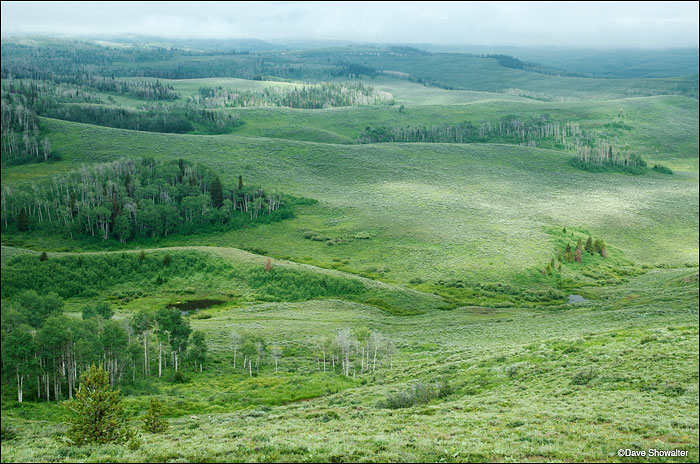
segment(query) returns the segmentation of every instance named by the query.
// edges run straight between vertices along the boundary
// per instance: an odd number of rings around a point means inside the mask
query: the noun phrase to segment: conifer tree
[[[166,431],[169,426],[169,422],[162,417],[162,404],[155,398],[151,399],[149,408],[147,413],[142,420],[143,422],[143,429],[146,431],[154,434]]]
[[[217,175],[213,180],[210,187],[210,192],[211,196],[212,204],[215,208],[220,208],[223,204],[223,189],[221,181]]]
[[[585,244],[585,251],[591,254],[593,254],[594,250],[593,244],[593,240],[591,236],[589,236]]]
[[[23,232],[29,230],[29,222],[28,217],[24,209],[21,209],[17,217],[17,226],[18,230]]]
[[[100,367],[92,365],[89,370],[82,375],[80,387],[74,399],[66,403],[69,412],[67,436],[76,444],[80,445],[88,443],[121,443],[127,441],[133,436],[133,432],[129,427],[119,390],[111,390],[109,380],[109,374]]]
[[[602,246],[602,240],[600,239],[595,239],[593,243],[593,248],[595,253],[600,253]]]

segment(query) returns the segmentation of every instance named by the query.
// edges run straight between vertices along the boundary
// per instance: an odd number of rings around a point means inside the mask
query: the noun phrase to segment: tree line
[[[319,78],[330,75],[326,69],[309,68],[287,55],[268,53],[263,55],[245,51],[195,50],[180,48],[143,46],[119,47],[103,46],[84,41],[56,39],[38,46],[3,41],[2,62],[0,73],[3,79],[36,79],[51,80],[57,78],[70,77],[83,73],[88,73],[106,78],[117,77],[151,77],[163,79],[177,79],[219,77],[234,77],[246,79],[261,79],[265,76],[300,79],[306,77]]]
[[[647,163],[640,155],[632,153],[627,150],[615,150],[612,145],[605,141],[602,141],[597,144],[592,146],[588,145],[583,145],[579,147],[574,158],[571,159],[571,164],[576,167],[593,172],[611,170],[618,170],[635,174],[642,174],[647,172]]]
[[[143,100],[161,100],[170,101],[178,99],[179,95],[170,84],[164,84],[158,80],[152,81],[119,80],[112,76],[108,78],[86,72],[81,72],[73,75],[59,76],[55,75],[51,77],[52,82],[69,84],[75,86],[82,86],[91,88],[101,92],[115,93]]]
[[[176,133],[190,133],[196,130],[208,134],[218,134],[229,133],[235,128],[240,126],[244,123],[237,114],[196,108],[187,105],[167,107],[152,105],[148,106],[144,109],[136,109],[96,105],[65,105],[54,104],[43,107],[40,114],[47,117],[82,123],[99,125],[107,127],[153,132]]]
[[[191,251],[178,251],[165,253],[112,253],[72,256],[55,256],[31,254],[21,254],[3,262],[0,292],[3,298],[10,298],[27,290],[34,290],[41,294],[55,293],[65,299],[77,296],[87,298],[94,297],[98,291],[106,291],[118,286],[123,289],[113,293],[115,299],[129,301],[150,290],[160,288],[170,280],[176,278],[193,278],[222,279],[228,287],[232,282],[250,289],[256,301],[304,301],[320,298],[341,298],[353,301],[367,302],[368,293],[362,282],[356,279],[279,266],[268,269],[256,266],[233,266],[227,261],[216,259],[206,253]]]
[[[353,79],[359,78],[363,75],[374,78],[382,72],[376,68],[352,62],[339,61],[335,63],[335,68],[329,73],[333,77],[345,77]]]
[[[107,240],[113,238],[125,242],[133,238],[150,238],[167,236],[174,233],[195,233],[212,226],[237,228],[265,217],[266,221],[280,220],[294,215],[291,206],[286,204],[284,196],[278,193],[269,193],[256,186],[244,186],[241,175],[236,187],[225,187],[215,172],[201,165],[196,166],[185,160],[158,162],[152,159],[124,159],[82,168],[64,175],[58,175],[13,189],[3,185],[1,201],[2,227],[7,231],[10,227],[19,231],[36,230],[97,237]]]
[[[58,84],[48,81],[7,80],[3,82],[3,100],[7,100],[9,105],[15,102],[39,116],[116,128],[154,132],[178,133],[203,132],[209,134],[228,133],[244,123],[237,114],[198,108],[190,104],[176,104],[166,105],[152,102],[139,109],[102,105],[103,101],[96,95],[70,84]],[[136,92],[169,92],[170,88],[159,83],[118,81],[114,79],[104,79],[92,76],[93,81],[106,83],[105,85],[124,85]],[[169,98],[154,98],[164,100]]]
[[[491,141],[497,141],[535,146],[538,142],[547,140],[571,148],[590,142],[592,135],[586,131],[582,130],[577,123],[569,122],[563,123],[551,120],[547,115],[537,115],[527,120],[511,115],[503,117],[495,123],[488,121],[480,125],[468,121],[458,124],[442,124],[435,126],[415,126],[366,128],[364,133],[358,137],[357,143],[414,142],[451,143],[477,143]]]
[[[45,161],[57,158],[52,151],[50,142],[46,137],[42,137],[37,114],[20,99],[13,98],[3,90],[1,98],[1,156],[2,162],[12,165]]]
[[[393,341],[378,331],[373,331],[364,326],[355,330],[345,329],[336,330],[335,335],[319,337],[311,347],[317,371],[339,373],[346,376],[376,372],[377,367],[393,368],[393,356],[396,350]],[[241,332],[235,330],[230,333],[229,341],[233,356],[232,367],[236,369],[241,369],[250,376],[257,372],[266,360],[277,373],[284,356],[284,347],[278,344],[268,345],[260,335]]]
[[[34,400],[57,401],[75,396],[78,379],[95,364],[103,366],[112,388],[126,381],[162,377],[170,371],[175,381],[182,378],[182,371],[203,372],[209,351],[204,332],[192,330],[189,319],[177,309],[164,307],[154,311],[142,309],[124,320],[113,320],[113,310],[107,302],[87,305],[82,309],[82,319],[68,317],[63,314],[64,301],[53,292],[43,296],[30,289],[5,302],[2,314],[2,376],[5,384],[16,384],[18,402],[24,401],[26,393]],[[334,336],[320,337],[311,348],[316,370],[352,376],[376,372],[377,368],[392,368],[396,349],[393,341],[380,332],[361,327],[355,330],[345,329],[337,330]],[[279,344],[268,344],[260,335],[233,331],[229,338],[233,370],[239,369],[249,376],[257,375],[265,364],[276,374],[284,360],[284,347]]]
[[[84,306],[81,319],[68,317],[63,314],[64,301],[56,293],[41,295],[33,290],[28,290],[3,303],[2,320],[2,377],[8,384],[11,378],[16,382],[18,401],[22,402],[27,391],[36,400],[57,401],[74,396],[78,378],[93,364],[101,364],[108,374],[111,387],[120,384],[125,377],[133,381],[138,377],[146,378],[157,373],[160,378],[168,367],[175,373],[188,368],[201,372],[207,357],[207,347],[204,333],[191,330],[189,319],[182,316],[179,310],[172,308],[162,308],[155,312],[141,311],[126,320],[112,320],[113,312],[108,302]],[[157,349],[149,350],[150,339]]]
[[[468,121],[458,124],[441,124],[436,126],[366,127],[364,132],[357,139],[357,143],[418,142],[427,143],[475,143],[496,142],[516,144],[532,147],[548,145],[576,153],[570,160],[572,166],[594,172],[617,170],[637,174],[642,174],[648,171],[647,162],[638,154],[632,153],[627,150],[616,150],[609,141],[602,138],[594,131],[581,129],[578,123],[553,121],[546,115],[534,116],[526,120],[513,115],[503,117],[495,123],[487,121],[479,126]],[[657,173],[672,174],[670,168],[657,164],[652,169]]]
[[[226,89],[222,87],[199,87],[198,95],[191,97],[191,101],[196,104],[211,107],[236,107],[267,106],[312,109],[318,109],[330,107],[357,106],[393,104],[393,98],[390,93],[376,90],[372,87],[361,83],[342,83],[326,83],[285,88],[275,87],[267,87],[261,90]]]
[[[203,55],[207,52],[191,51],[169,47],[140,46],[126,47],[112,47],[99,45],[92,42],[68,39],[54,39],[49,42],[43,42],[39,45],[28,44],[11,41],[4,41],[1,52],[2,61],[1,74],[2,78],[49,79],[55,75],[72,75],[89,70],[103,72],[115,63],[144,63],[166,61],[188,56]]]
[[[78,102],[100,104],[105,103],[93,90],[62,83],[45,80],[5,79],[2,82],[3,95],[11,102],[18,102],[39,112],[41,106],[53,101],[65,103],[80,103]]]
[[[550,67],[544,66],[538,63],[524,62],[510,55],[502,54],[487,54],[485,55],[481,55],[482,58],[491,58],[496,60],[501,66],[509,68],[522,70],[550,75],[572,77],[592,77],[591,75],[583,73],[574,72],[570,72]]]
[[[170,101],[178,99],[179,95],[170,84],[164,84],[158,80],[154,81],[142,81],[117,79],[113,76],[109,78],[94,74],[85,71],[71,75],[49,75],[42,79],[30,79],[8,78],[3,80],[2,86],[8,93],[18,93],[26,96],[32,104],[36,104],[40,93],[45,99],[47,94],[52,94],[57,98],[66,97],[73,101],[92,101],[96,103],[103,103],[94,91],[118,94],[141,100],[159,100]],[[75,94],[80,94],[83,98],[77,99]]]

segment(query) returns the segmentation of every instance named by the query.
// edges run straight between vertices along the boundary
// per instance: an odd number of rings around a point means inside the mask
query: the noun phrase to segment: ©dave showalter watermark
[[[622,449],[618,449],[618,456],[623,457],[688,457],[688,451],[676,449],[672,450],[664,450],[652,449],[642,450]]]

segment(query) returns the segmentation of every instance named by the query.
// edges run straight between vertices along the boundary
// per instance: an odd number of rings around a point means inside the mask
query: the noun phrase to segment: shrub
[[[172,380],[175,383],[187,383],[189,382],[189,378],[182,373],[182,371],[177,370],[174,374]]]
[[[453,393],[453,390],[447,381],[438,381],[433,384],[429,384],[421,382],[415,382],[408,391],[388,395],[387,399],[380,405],[386,408],[391,409],[407,408],[419,404],[425,404],[437,398],[445,398]]]
[[[665,166],[659,164],[655,164],[652,169],[656,172],[658,172],[664,174],[669,174],[669,175],[673,174],[673,171],[669,168]]]
[[[142,420],[143,422],[143,429],[146,431],[154,434],[163,432],[167,430],[170,424],[166,420],[162,418],[162,405],[156,398],[151,399],[149,408],[147,413]]]
[[[577,385],[586,385],[597,376],[596,371],[592,368],[588,368],[590,369],[585,369],[578,372],[574,375],[572,380],[572,384]]]
[[[0,431],[0,441],[5,441],[15,439],[17,436],[17,432],[12,428],[2,425]]]
[[[197,313],[190,318],[194,319],[198,319],[201,320],[208,319],[212,318],[212,315],[209,313]]]

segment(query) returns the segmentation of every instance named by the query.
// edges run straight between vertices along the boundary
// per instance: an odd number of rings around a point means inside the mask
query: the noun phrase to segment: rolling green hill
[[[669,74],[674,58],[639,55],[631,66],[619,68],[620,79],[562,77],[501,66],[496,59],[456,53],[427,53],[405,47],[353,46],[278,53],[265,43],[246,43],[260,52],[225,52],[226,43],[199,41],[173,49],[115,39],[113,43],[35,39],[3,41],[3,109],[36,102],[39,132],[54,156],[20,165],[3,165],[2,293],[3,319],[2,461],[250,462],[483,461],[627,461],[616,454],[620,448],[689,451],[686,458],[654,457],[651,461],[698,461],[698,239],[699,157],[697,77],[645,78]],[[112,356],[111,343],[126,346],[118,381],[131,425],[140,430],[140,419],[152,399],[160,400],[172,428],[159,435],[143,432],[126,443],[78,446],[64,438],[66,410],[52,399],[66,397],[61,378],[47,403],[33,376],[22,402],[5,344],[14,330],[51,344],[50,331],[34,321],[51,301],[68,334],[80,338],[82,358],[89,359],[88,336],[99,334],[98,356]],[[133,200],[169,203],[174,188],[200,200],[202,216],[214,209],[213,187],[186,166],[202,165],[218,175],[229,192],[246,188],[298,198],[290,218],[277,222],[133,238],[125,243],[72,232],[70,228],[31,227],[25,213],[4,205],[13,194],[23,195],[34,220],[83,215],[58,175],[125,158],[193,163],[142,163],[138,176],[81,176],[102,199],[102,215],[131,214],[134,224],[143,219]],[[673,171],[646,170],[638,175],[613,170],[587,171],[571,165],[575,150],[545,137],[518,144],[495,138],[476,143],[358,142],[367,129],[501,124],[537,119],[580,128],[591,147],[600,141]],[[393,102],[318,109],[202,106],[200,87],[220,87],[227,92],[299,87],[322,81],[361,83],[391,95]],[[200,123],[184,133],[144,132],[41,117],[42,103],[79,109],[91,104],[126,118],[131,111],[166,121],[173,111],[217,120],[222,114],[241,122],[210,136]],[[137,318],[170,312],[205,340],[205,361],[175,344],[163,319],[142,330]],[[33,189],[55,189],[65,200],[58,212],[31,200]],[[132,89],[150,89],[156,79],[169,95],[163,101]],[[34,77],[16,93],[10,70]],[[104,90],[121,79],[142,83],[120,92]],[[95,306],[110,309],[109,320],[90,319]],[[76,353],[69,343],[58,348],[54,360]],[[94,74],[93,79],[71,77],[78,66]],[[168,169],[172,176],[146,176],[146,170]],[[164,376],[155,376],[164,344]],[[564,56],[551,56],[551,65],[567,63]],[[581,70],[597,69],[583,57]],[[182,371],[172,369],[179,352]],[[12,139],[3,133],[3,151]],[[329,106],[317,98],[312,107]]]
[[[145,434],[131,445],[73,446],[51,437],[61,433],[62,412],[50,404],[32,402],[12,403],[3,394],[3,427],[19,430],[19,438],[3,441],[3,459],[41,461],[51,458],[134,461],[208,460],[269,460],[300,461],[313,455],[321,460],[459,461],[515,458],[519,460],[618,460],[617,451],[624,442],[647,448],[688,450],[690,460],[697,458],[697,321],[698,275],[696,269],[660,269],[615,287],[586,289],[590,301],[556,310],[468,307],[398,318],[373,307],[336,299],[291,303],[227,303],[192,319],[193,326],[207,333],[214,361],[203,374],[189,372],[190,382],[179,384],[154,378],[150,390],[126,397],[127,410],[138,415],[151,398],[160,398],[173,427],[161,435]],[[391,363],[383,352],[376,373],[347,377],[319,370],[316,341],[342,327],[368,327],[395,341],[397,352]],[[273,372],[269,359],[260,375],[250,378],[246,372],[232,367],[230,331],[253,331],[269,342],[285,345],[280,372]],[[200,284],[193,297],[214,289],[204,278],[174,279],[132,300],[117,301],[119,319],[142,307],[159,306],[184,294],[181,285]],[[386,407],[386,399],[438,379],[449,383],[451,391],[442,398],[400,409]],[[230,265],[261,264],[262,258],[231,250],[210,250]],[[123,299],[125,288],[114,287],[113,295]],[[69,314],[80,307],[80,300],[66,307]],[[65,259],[71,255],[52,255],[48,260]],[[169,250],[177,261],[180,251]]]
[[[387,278],[404,282],[413,279],[513,277],[548,262],[555,250],[547,230],[552,227],[575,227],[603,238],[629,259],[641,264],[697,262],[697,238],[692,232],[697,226],[697,173],[688,172],[669,177],[658,174],[640,177],[617,174],[596,174],[579,171],[568,165],[568,156],[554,151],[499,145],[403,144],[337,145],[235,136],[187,136],[126,131],[48,120],[53,146],[66,155],[65,163],[98,162],[121,156],[148,156],[204,162],[233,182],[240,171],[248,173],[250,183],[275,185],[289,193],[319,199],[320,206],[289,222],[202,239],[207,243],[221,244],[252,243],[278,256],[291,256],[298,260],[308,256],[328,264],[334,256],[350,259],[356,272],[375,266],[392,270]],[[348,245],[329,246],[303,238],[308,229],[331,237],[368,232],[373,238]],[[4,182],[11,182],[14,170],[27,175],[27,169],[13,168],[3,170]],[[382,266],[376,266],[378,249]]]

